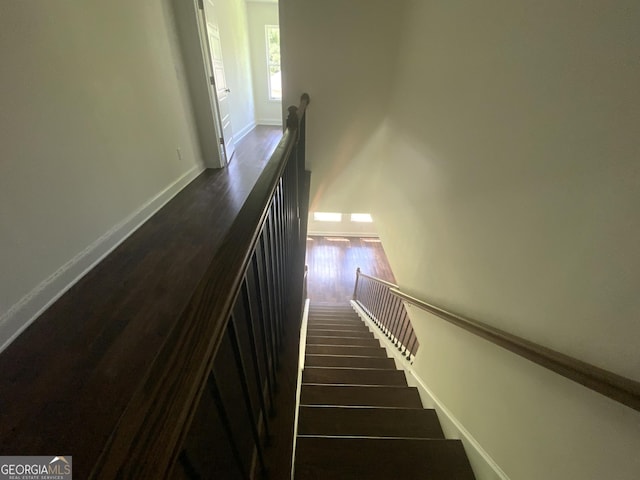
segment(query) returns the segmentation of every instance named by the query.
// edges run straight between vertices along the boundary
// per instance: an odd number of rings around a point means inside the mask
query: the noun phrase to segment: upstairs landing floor
[[[352,299],[356,275],[356,268],[360,267],[361,272],[384,280],[395,283],[395,279],[380,240],[376,238],[368,238],[336,236],[307,236],[307,244],[306,263],[308,267],[308,296],[313,304],[325,303],[346,305]]]

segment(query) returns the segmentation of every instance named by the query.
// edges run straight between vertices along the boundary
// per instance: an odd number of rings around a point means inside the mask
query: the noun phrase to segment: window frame
[[[280,91],[280,97],[276,97],[272,95],[271,68],[274,67],[278,67],[280,70],[280,75],[282,79],[282,73],[281,62],[276,63],[272,63],[270,57],[270,44],[269,40],[270,36],[270,31],[274,29],[278,31],[278,47],[280,50],[280,34],[279,25],[267,24],[265,26],[265,45],[266,61],[267,83],[267,92],[269,101],[273,101],[282,102],[282,91]]]

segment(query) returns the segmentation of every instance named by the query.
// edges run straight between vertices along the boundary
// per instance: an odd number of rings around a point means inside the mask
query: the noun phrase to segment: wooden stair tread
[[[308,329],[319,329],[335,331],[344,331],[342,330],[351,331],[371,331],[364,323],[354,324],[329,323],[317,322],[308,322]]]
[[[404,371],[395,369],[395,363],[366,324],[349,308],[326,305],[319,308],[312,307],[308,321],[305,356],[300,397],[295,458],[294,478],[298,480],[359,480],[364,478],[374,480],[401,478],[435,480],[473,480],[474,476],[460,440],[446,440],[435,411],[430,409],[423,409],[417,388],[408,386]]]
[[[305,357],[305,366],[328,367],[344,367],[361,368],[396,369],[395,363],[392,358],[380,357],[364,357],[352,356],[330,355],[315,355],[307,354]]]
[[[344,330],[335,330],[324,328],[308,328],[307,333],[308,336],[336,337],[351,338],[375,338],[372,332],[366,328],[360,329]]]
[[[387,358],[386,350],[382,346],[372,347],[341,345],[306,345],[306,353],[309,354],[345,355],[350,356],[379,357]]]
[[[301,406],[299,414],[298,435],[358,436],[381,437],[430,438],[445,439],[435,411],[431,409],[413,408],[346,407]]]
[[[422,404],[416,387],[394,386],[380,386],[340,385],[326,385],[302,384],[301,389],[300,405],[322,405],[345,406],[368,406],[391,407],[422,408]]]
[[[329,479],[336,480],[359,480],[365,478],[371,480],[384,480],[402,478],[432,480],[475,480],[460,440],[424,439],[392,439],[323,437],[309,436],[298,436],[296,448],[295,480]]]
[[[360,318],[356,317],[330,316],[310,316],[308,320],[309,323],[329,323],[334,324],[357,325],[366,325]]]
[[[352,346],[375,347],[379,347],[380,345],[379,340],[372,338],[354,338],[311,336],[307,336],[307,345],[345,345]]]
[[[361,385],[384,385],[407,386],[406,378],[404,372],[399,370],[379,369],[366,369],[319,367],[306,367],[303,371],[303,384],[307,383],[318,384],[338,384]]]
[[[317,330],[317,329],[337,331],[345,330],[366,331],[371,331],[367,326],[362,323],[359,324],[355,323],[350,324],[348,323],[341,323],[319,322],[308,322],[307,330],[312,329]]]

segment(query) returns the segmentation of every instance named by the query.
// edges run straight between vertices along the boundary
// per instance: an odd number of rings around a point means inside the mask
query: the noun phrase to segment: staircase
[[[435,411],[423,408],[416,387],[408,387],[404,371],[396,369],[394,359],[388,358],[385,350],[366,325],[348,305],[312,305],[309,316],[306,343],[306,352],[302,381],[295,458],[295,480],[313,480],[418,478],[428,480],[473,480],[474,476],[460,440],[445,439]]]

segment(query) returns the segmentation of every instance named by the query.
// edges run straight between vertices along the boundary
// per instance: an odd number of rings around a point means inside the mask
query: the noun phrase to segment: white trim
[[[147,202],[109,230],[63,265],[0,316],[0,353],[14,340],[42,313],[105,257],[119,245],[205,169],[200,165],[196,165]]]
[[[257,119],[256,122],[257,125],[280,126],[284,125],[283,124],[283,122],[281,118],[276,119],[268,118],[264,118],[262,119]]]
[[[393,357],[398,367],[404,370],[409,385],[417,387],[424,404],[433,405],[438,414],[439,419],[445,417],[455,432],[446,431],[447,437],[458,438],[462,440],[472,466],[473,467],[476,459],[483,461],[486,467],[494,472],[496,478],[503,480],[511,480],[489,454],[455,416],[433,392],[416,372],[413,367],[386,336],[382,334],[380,330],[361,307],[353,299],[350,303],[359,316],[370,326],[374,334],[379,340],[389,355]],[[476,455],[468,455],[471,450]]]
[[[256,122],[252,121],[244,127],[237,133],[235,135],[234,141],[236,144],[256,127]]]
[[[298,422],[300,401],[301,391],[302,377],[304,366],[306,347],[306,338],[308,323],[308,319],[310,300],[308,297],[305,301],[301,323],[299,346],[299,358],[296,393],[293,443],[291,469],[291,479],[294,479],[294,472],[297,432],[298,430]]]

